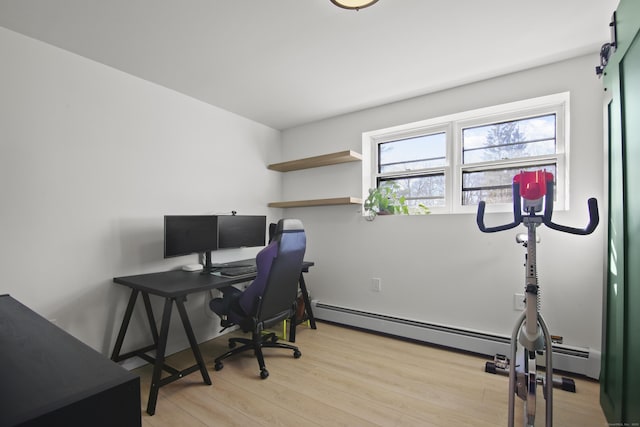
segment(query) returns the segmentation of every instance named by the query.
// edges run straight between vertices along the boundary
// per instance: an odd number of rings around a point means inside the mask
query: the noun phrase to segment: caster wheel
[[[222,362],[216,362],[214,368],[215,371],[220,371],[224,366]]]
[[[302,354],[299,350],[295,350],[294,353],[294,358],[298,359],[299,358],[303,355]]]
[[[265,369],[262,369],[260,373],[260,375],[261,379],[265,379],[269,376],[269,372]]]

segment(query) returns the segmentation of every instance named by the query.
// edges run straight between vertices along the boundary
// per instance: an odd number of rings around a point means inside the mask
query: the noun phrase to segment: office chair
[[[243,291],[230,287],[222,290],[224,297],[210,300],[210,309],[222,317],[222,326],[238,325],[244,332],[251,332],[252,338],[231,338],[228,345],[231,350],[216,358],[214,370],[218,371],[223,368],[222,360],[244,351],[253,350],[258,360],[261,378],[265,379],[270,375],[265,366],[262,349],[266,347],[273,348],[283,348],[293,350],[294,359],[302,356],[297,346],[279,342],[275,333],[263,334],[264,330],[287,319],[291,320],[291,339],[294,340],[298,285],[306,248],[306,236],[301,221],[294,219],[282,219],[277,223],[271,242],[256,255],[257,273],[256,278],[247,289]],[[236,347],[236,343],[242,343],[241,347]]]

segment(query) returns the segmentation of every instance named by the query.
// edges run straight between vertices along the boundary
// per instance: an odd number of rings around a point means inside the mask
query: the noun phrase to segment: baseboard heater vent
[[[398,317],[327,304],[314,300],[312,303],[314,315],[317,319],[328,321],[423,342],[475,353],[485,355],[492,358],[496,354],[503,354],[508,355],[510,351],[510,337],[506,336],[407,319]],[[595,350],[564,345],[553,345],[554,360],[554,369],[580,374],[597,379],[600,371],[600,353]]]

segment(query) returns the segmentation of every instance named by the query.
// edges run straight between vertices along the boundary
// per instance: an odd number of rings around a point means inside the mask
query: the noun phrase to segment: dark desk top
[[[189,272],[181,270],[172,270],[169,271],[114,278],[113,281],[118,284],[124,285],[134,289],[167,298],[175,298],[198,292],[225,287],[235,284],[253,280],[256,275],[239,277],[225,277],[212,274],[203,274],[199,271],[195,272]],[[309,267],[313,266],[315,262],[305,261],[303,264],[303,272],[308,271]],[[246,264],[255,260],[242,260],[227,264],[230,266],[234,264]]]
[[[137,376],[129,372],[45,319],[8,295],[0,295],[0,365],[2,369],[2,379],[0,385],[0,426],[18,425],[120,384],[133,380],[137,381]]]

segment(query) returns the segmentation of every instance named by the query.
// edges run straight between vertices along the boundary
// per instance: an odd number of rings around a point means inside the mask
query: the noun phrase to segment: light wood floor
[[[267,349],[265,353],[269,378],[261,381],[257,363],[251,352],[226,360],[223,371],[213,371],[213,358],[227,350],[227,335],[200,345],[213,382],[212,386],[205,385],[197,372],[160,389],[155,416],[150,416],[145,412],[152,368],[148,365],[135,370],[141,377],[143,427],[178,426],[422,426],[481,426],[491,427],[507,425],[508,377],[484,373],[485,358],[446,350],[319,322],[317,330],[299,327],[296,342],[304,356],[295,360],[289,350]],[[608,426],[599,405],[599,384],[594,381],[576,378],[577,394],[554,389],[554,427],[597,427]],[[180,369],[194,363],[190,350],[169,357],[169,362]],[[540,395],[537,425],[544,425],[544,405]],[[516,414],[516,425],[522,425],[519,409]]]

